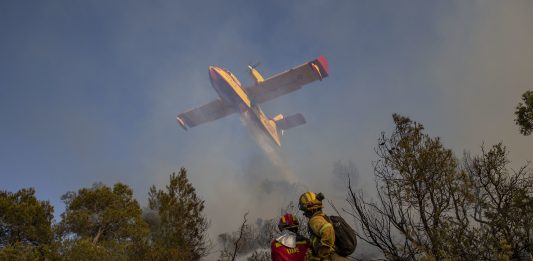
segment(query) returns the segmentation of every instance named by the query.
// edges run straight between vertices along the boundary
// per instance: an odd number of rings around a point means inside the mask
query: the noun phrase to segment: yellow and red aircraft
[[[321,56],[316,59],[265,79],[261,75],[254,66],[249,66],[249,72],[255,82],[253,86],[247,87],[243,87],[237,78],[228,70],[215,66],[209,66],[209,73],[211,84],[220,98],[204,105],[179,114],[177,117],[177,123],[184,129],[196,126],[200,124],[218,119],[237,112],[244,114],[252,115],[252,122],[271,137],[276,144],[280,147],[280,133],[285,130],[298,126],[306,122],[301,113],[286,117],[280,114],[271,119],[267,117],[258,105],[275,98],[300,89],[304,85],[317,80],[321,80],[328,76],[328,62],[324,56]]]

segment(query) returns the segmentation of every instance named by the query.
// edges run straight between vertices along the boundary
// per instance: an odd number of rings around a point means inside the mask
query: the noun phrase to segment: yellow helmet
[[[306,192],[301,195],[299,199],[299,209],[305,212],[319,209],[323,208],[322,201],[324,197],[322,193],[315,194],[314,192]]]

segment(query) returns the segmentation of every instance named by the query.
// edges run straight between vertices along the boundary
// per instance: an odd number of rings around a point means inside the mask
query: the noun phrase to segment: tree
[[[50,243],[53,237],[51,226],[53,217],[53,208],[48,201],[40,201],[35,198],[35,191],[32,187],[27,189],[22,189],[15,193],[11,193],[6,191],[0,191],[0,247],[14,244],[18,242],[30,245],[36,245]]]
[[[222,248],[218,261],[229,261],[235,259],[236,256],[242,257],[248,255],[247,260],[251,261],[270,260],[270,248],[272,240],[278,236],[280,232],[278,226],[280,216],[286,213],[291,213],[299,222],[299,226],[298,233],[306,237],[310,237],[307,227],[307,219],[303,217],[302,212],[297,209],[292,201],[285,207],[280,209],[280,215],[273,218],[267,219],[258,218],[254,224],[247,224],[247,213],[244,214],[243,221],[238,231],[227,233],[218,234],[218,240]]]
[[[348,200],[354,210],[352,214],[360,223],[363,234],[360,238],[370,244],[379,248],[388,259],[416,259],[427,258],[439,260],[457,254],[451,240],[463,240],[459,238],[453,239],[452,233],[464,226],[465,216],[459,207],[466,198],[458,195],[467,183],[464,173],[457,171],[457,162],[451,151],[443,146],[439,138],[433,138],[423,132],[424,128],[421,124],[411,121],[409,118],[394,114],[395,131],[388,138],[383,132],[376,151],[378,158],[374,165],[378,198],[378,202],[369,202],[365,200],[362,194],[356,195],[350,187],[350,195]],[[467,245],[462,246],[468,250]]]
[[[518,259],[524,253],[533,253],[533,175],[527,164],[515,171],[509,170],[508,166],[510,162],[508,158],[508,149],[500,143],[491,147],[488,151],[483,147],[481,155],[477,156],[466,155],[463,165],[471,180],[471,192],[475,197],[472,214],[475,221],[479,224],[481,237],[490,244],[481,245],[483,252],[488,253],[487,257],[502,256]]]
[[[521,101],[517,106],[515,112],[516,117],[515,122],[519,127],[522,134],[526,136],[530,135],[533,131],[533,91],[528,90],[522,95],[522,99],[523,103]]]
[[[29,259],[37,259],[52,258],[56,254],[52,245],[53,239],[52,225],[53,215],[53,206],[47,201],[39,201],[35,196],[35,190],[32,188],[26,188],[13,193],[5,191],[0,191],[0,259],[14,259],[14,257]]]
[[[255,256],[261,255],[256,249],[264,248],[270,244],[271,237],[266,239],[267,241],[262,241],[265,239],[262,232],[266,232],[265,234],[270,234],[266,231],[259,230],[262,228],[270,226],[266,225],[272,223],[272,219],[263,224],[264,221],[256,222],[255,226],[251,224],[247,224],[247,217],[248,213],[244,213],[243,220],[238,231],[230,233],[223,233],[218,236],[219,241],[222,246],[222,250],[220,254],[219,261],[234,261],[238,255],[242,256],[255,250]]]
[[[142,218],[142,212],[137,202],[133,197],[132,191],[128,186],[118,182],[111,188],[101,184],[96,184],[89,188],[83,188],[75,192],[69,192],[63,195],[62,199],[66,205],[65,212],[61,215],[62,219],[58,226],[58,236],[63,244],[65,259],[75,259],[79,256],[83,256],[87,259],[124,260],[128,259],[128,253],[134,250],[144,239],[148,233],[148,227]]]
[[[488,151],[483,148],[480,156],[471,156],[466,152],[462,165],[458,163],[451,151],[443,146],[438,138],[433,138],[423,132],[424,127],[408,118],[394,114],[393,118],[396,126],[392,134],[388,137],[382,134],[376,151],[378,158],[374,165],[378,201],[367,201],[362,193],[354,193],[349,182],[349,194],[348,201],[352,208],[352,214],[360,224],[362,233],[358,236],[364,241],[380,249],[387,259],[402,260],[407,259],[444,260],[502,260],[517,259],[532,254],[533,215],[533,173],[526,164],[517,171],[510,170],[507,149],[501,143],[493,146]]]
[[[231,233],[224,233],[219,235],[218,238],[222,248],[218,261],[235,261],[237,256],[241,257],[249,255],[246,260],[251,261],[271,260],[270,251],[270,243],[278,232],[277,223],[275,219],[270,219],[265,221],[261,219],[256,220],[255,224],[247,224],[247,217],[248,213],[244,213],[243,220],[239,230]]]
[[[194,188],[187,178],[187,172],[185,168],[181,168],[178,174],[172,173],[170,176],[170,181],[165,190],[159,190],[154,186],[150,187],[149,198],[149,208],[158,214],[150,219],[152,246],[155,250],[153,259],[166,260],[198,260],[208,255],[208,245],[206,241],[206,232],[209,224],[203,214],[204,208],[204,201],[197,196]]]

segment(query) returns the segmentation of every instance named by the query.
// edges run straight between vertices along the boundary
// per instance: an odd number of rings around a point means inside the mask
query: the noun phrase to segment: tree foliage
[[[44,244],[40,243],[37,245],[29,245],[18,242],[17,243],[8,245],[0,248],[0,260],[22,261],[23,260],[62,260],[57,250],[57,246],[54,244]]]
[[[378,247],[386,258],[395,260],[412,259],[440,260],[447,259],[478,260],[489,260],[517,258],[524,253],[531,253],[531,235],[533,231],[531,210],[533,185],[531,173],[525,165],[517,172],[510,172],[507,167],[508,162],[506,148],[500,144],[494,146],[488,151],[482,150],[482,156],[466,157],[461,166],[451,151],[443,146],[439,138],[433,138],[423,132],[423,126],[405,117],[393,114],[395,129],[389,137],[382,134],[376,151],[378,159],[374,163],[374,168],[378,197],[377,202],[366,200],[362,193],[357,194],[349,187],[350,192],[348,200],[353,209],[352,215],[360,222],[362,234],[360,238],[370,244]]]
[[[63,195],[62,199],[66,205],[65,212],[61,215],[62,219],[58,226],[58,237],[62,240],[63,252],[67,259],[75,259],[79,256],[85,256],[89,258],[111,260],[127,259],[129,253],[128,249],[134,248],[143,241],[148,232],[148,227],[142,218],[142,212],[137,202],[133,197],[132,191],[128,186],[118,182],[111,188],[101,184],[96,184],[91,188],[83,188],[75,192],[69,192]]]
[[[52,258],[54,254],[52,243],[53,239],[52,223],[53,217],[53,208],[48,201],[39,201],[35,196],[35,190],[32,188],[26,188],[13,193],[5,191],[0,191],[0,259],[4,260],[9,259],[13,260],[26,259]]]
[[[164,190],[158,189],[154,186],[150,187],[149,198],[149,208],[157,214],[150,219],[152,247],[156,253],[151,258],[162,260],[198,260],[208,255],[208,245],[206,241],[206,232],[209,224],[203,214],[204,208],[204,201],[198,197],[194,188],[187,178],[187,172],[185,168],[181,168],[178,174],[171,174],[169,183]]]
[[[17,243],[33,245],[46,244],[50,243],[53,237],[51,226],[53,217],[53,208],[48,201],[39,201],[35,196],[35,190],[32,188],[18,190],[15,194],[5,191],[0,191],[0,247]]]
[[[519,126],[521,134],[528,136],[533,132],[533,91],[527,90],[522,96],[522,101],[517,106],[515,112],[516,117],[514,122]]]
[[[527,164],[516,171],[508,169],[509,160],[507,148],[500,143],[487,150],[483,147],[481,155],[477,156],[465,155],[464,168],[468,174],[472,185],[470,189],[475,199],[472,209],[472,218],[478,223],[480,235],[488,244],[481,245],[482,252],[487,253],[486,258],[488,259],[492,256],[508,256],[512,258],[518,258],[524,253],[533,253],[533,176]]]
[[[424,128],[421,124],[412,121],[408,118],[395,114],[393,117],[396,128],[390,137],[385,136],[383,132],[376,150],[378,159],[374,164],[378,193],[378,202],[365,202],[361,195],[357,197],[352,191],[350,201],[356,211],[356,216],[362,225],[362,230],[365,235],[362,239],[382,250],[387,258],[398,259],[420,259],[424,254],[440,259],[444,257],[448,247],[444,239],[449,237],[450,228],[453,224],[449,220],[454,209],[454,194],[461,189],[461,182],[454,182],[462,179],[461,174],[456,172],[457,163],[450,150],[443,147],[438,138],[432,138],[423,132]],[[399,232],[402,236],[397,239],[395,237]]]

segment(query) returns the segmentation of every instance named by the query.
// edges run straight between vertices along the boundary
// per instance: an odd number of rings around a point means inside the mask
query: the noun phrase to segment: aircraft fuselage
[[[255,125],[259,127],[269,134],[276,144],[280,145],[280,140],[278,132],[276,128],[276,124],[269,119],[260,108],[259,106],[253,104],[250,98],[242,87],[240,81],[229,71],[219,67],[213,66],[209,66],[209,75],[212,86],[223,101],[229,105],[234,107],[242,113],[250,111],[252,116],[251,118]]]

